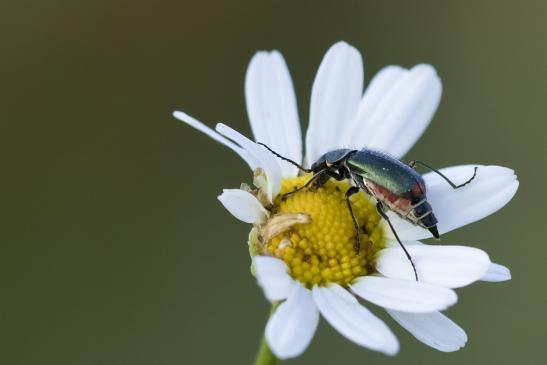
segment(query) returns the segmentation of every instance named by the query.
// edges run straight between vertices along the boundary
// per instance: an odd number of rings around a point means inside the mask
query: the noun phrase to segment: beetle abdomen
[[[411,200],[407,198],[399,196],[393,193],[387,189],[380,185],[374,183],[363,178],[363,183],[369,192],[378,200],[385,204],[391,210],[403,217],[405,217],[410,213],[412,209],[411,205]]]
[[[397,214],[402,218],[412,223],[427,229],[432,233],[435,238],[440,237],[436,226],[437,220],[424,194],[420,200],[414,200],[396,195],[384,187],[362,178],[362,183],[368,192],[379,201],[385,205],[392,211]]]

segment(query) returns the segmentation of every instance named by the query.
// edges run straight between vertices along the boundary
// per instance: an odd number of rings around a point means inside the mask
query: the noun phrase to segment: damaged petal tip
[[[251,258],[252,258],[263,253],[262,244],[259,237],[259,231],[257,227],[253,227],[250,232],[248,238],[249,253]],[[251,272],[254,277],[254,269],[252,265],[251,266]]]
[[[258,189],[256,194],[257,198],[262,204],[262,205],[269,208],[272,204],[271,198],[268,193],[268,183],[267,176],[265,172],[262,168],[256,168],[253,172],[253,185]]]
[[[266,187],[267,181],[267,177],[264,170],[261,168],[256,168],[253,172],[253,183],[257,188],[261,189]]]
[[[286,231],[296,224],[306,224],[310,222],[310,215],[303,213],[282,213],[274,216],[262,227],[261,237],[263,242],[268,242],[270,239],[279,234]]]

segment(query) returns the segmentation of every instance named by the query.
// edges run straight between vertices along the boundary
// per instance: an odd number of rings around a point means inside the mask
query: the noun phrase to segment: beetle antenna
[[[260,145],[261,145],[271,152],[273,154],[279,158],[295,166],[302,171],[306,172],[308,173],[313,171],[311,169],[307,169],[302,166],[294,161],[283,156],[273,150],[265,144],[260,142],[255,142]]]

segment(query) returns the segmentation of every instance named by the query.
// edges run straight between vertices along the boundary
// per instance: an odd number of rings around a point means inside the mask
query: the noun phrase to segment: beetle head
[[[317,161],[312,164],[311,168],[314,173],[331,168],[338,165],[347,158],[347,156],[354,150],[346,149],[337,149],[328,152],[322,155]]]

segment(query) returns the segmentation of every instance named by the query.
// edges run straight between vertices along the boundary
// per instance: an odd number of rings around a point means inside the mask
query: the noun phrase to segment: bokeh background
[[[435,65],[444,83],[443,100],[431,126],[407,157],[423,159],[438,167],[463,163],[501,164],[516,169],[522,185],[515,199],[500,212],[480,222],[444,236],[443,242],[474,244],[488,251],[493,260],[510,266],[514,280],[498,284],[479,283],[460,291],[460,302],[447,313],[469,333],[468,346],[456,353],[444,354],[425,347],[387,318],[402,343],[400,355],[392,359],[348,343],[323,321],[308,351],[290,364],[487,364],[542,363],[547,352],[544,343],[547,333],[545,281],[547,246],[544,239],[547,63],[547,3],[543,1],[174,1],[138,2],[126,0],[50,1],[4,0],[0,6],[0,137],[1,185],[0,276],[0,362],[4,364],[252,364],[269,306],[250,274],[246,238],[249,228],[226,213],[216,199],[222,188],[252,181],[247,167],[234,153],[170,117],[173,110],[182,109],[212,126],[221,120],[250,135],[243,99],[244,74],[250,57],[259,49],[280,49],[288,62],[296,88],[302,124],[307,125],[309,96],[313,77],[325,51],[335,41],[346,40],[364,53],[366,80],[387,63],[409,67],[422,61]]]

